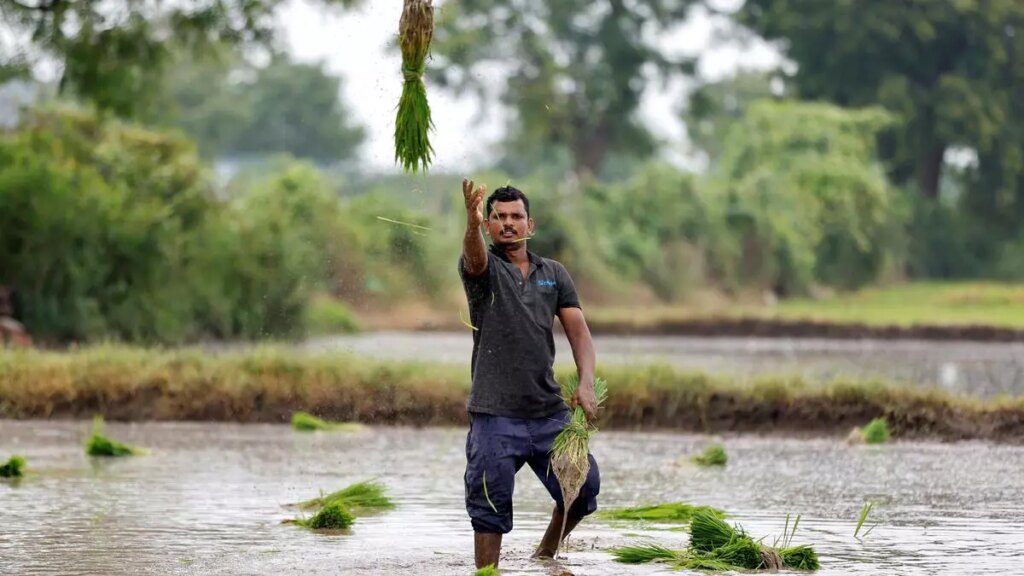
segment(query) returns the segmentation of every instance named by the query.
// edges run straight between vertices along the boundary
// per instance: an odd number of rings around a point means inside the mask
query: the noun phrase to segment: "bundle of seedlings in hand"
[[[569,421],[553,442],[551,453],[551,468],[559,482],[563,499],[563,523],[558,546],[560,546],[569,512],[587,478],[590,468],[589,455],[589,439],[591,432],[596,430],[588,421],[582,406],[577,405],[572,411]],[[607,381],[598,377],[594,382],[594,391],[598,408],[603,404],[607,396]],[[573,377],[567,383],[563,390],[567,403],[574,395],[578,385],[578,378]]]
[[[670,550],[658,545],[650,544],[619,548],[612,551],[617,561],[625,563],[666,562],[683,569],[730,570],[775,570],[782,569],[805,570],[817,570],[820,566],[816,553],[810,546],[790,546],[799,522],[799,515],[790,532],[788,515],[783,539],[775,541],[776,547],[770,547],[755,541],[742,530],[725,523],[718,515],[702,510],[694,513],[690,529],[691,536],[689,548],[680,551]]]
[[[339,422],[332,422],[323,420],[308,413],[300,411],[293,414],[291,420],[291,425],[294,430],[306,432],[313,431],[350,431],[352,432],[362,430],[363,426],[357,423]]]
[[[628,520],[670,523],[689,523],[696,512],[705,511],[720,517],[726,516],[723,511],[707,506],[696,506],[680,502],[646,506],[606,510],[598,513],[601,518],[616,520]]]
[[[727,462],[727,455],[723,446],[715,444],[707,447],[702,454],[692,457],[690,461],[702,466],[725,466]]]
[[[137,455],[145,452],[140,448],[124,444],[108,438],[103,435],[103,429],[104,423],[101,416],[94,417],[92,433],[86,445],[86,453],[90,456],[116,457]]]
[[[298,503],[297,506],[302,509],[309,509],[321,507],[331,502],[342,502],[350,509],[362,510],[383,509],[389,509],[395,506],[384,492],[384,486],[378,482],[370,481],[364,481],[349,486],[343,489],[312,499]]]
[[[407,171],[425,170],[431,161],[433,149],[429,141],[428,131],[432,128],[431,114],[422,77],[425,71],[425,64],[433,34],[434,20],[432,0],[405,0],[399,28],[399,40],[402,56],[403,89],[398,106],[395,129],[395,160]]]
[[[14,455],[4,464],[0,466],[0,478],[15,478],[23,476],[26,459],[20,456]]]

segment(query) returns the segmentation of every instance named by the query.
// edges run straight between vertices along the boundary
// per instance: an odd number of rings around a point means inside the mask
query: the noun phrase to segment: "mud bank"
[[[0,351],[0,417],[16,419],[43,418],[88,418],[98,413],[117,421],[175,420],[287,423],[294,411],[303,410],[331,420],[404,425],[463,425],[466,421],[465,403],[468,390],[468,368],[413,362],[390,362],[340,355],[311,355],[272,349],[212,356],[196,351],[162,351],[131,348],[100,347],[69,352]],[[1024,398],[984,401],[880,381],[839,381],[820,386],[795,378],[763,378],[752,383],[654,365],[604,368],[599,371],[610,383],[610,396],[598,426],[619,429],[656,429],[701,432],[738,432],[845,435],[852,427],[884,415],[896,438],[952,440],[978,439],[1024,443]]]

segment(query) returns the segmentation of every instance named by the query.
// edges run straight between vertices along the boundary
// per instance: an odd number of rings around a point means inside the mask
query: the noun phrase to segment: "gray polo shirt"
[[[565,407],[553,370],[555,350],[552,328],[554,319],[559,309],[580,306],[574,284],[562,263],[529,252],[529,272],[525,280],[520,269],[508,260],[506,255],[492,246],[488,253],[488,269],[478,277],[467,277],[461,255],[458,266],[468,301],[474,341],[471,366],[472,386],[468,404],[468,411],[508,417],[525,418],[547,417]]]

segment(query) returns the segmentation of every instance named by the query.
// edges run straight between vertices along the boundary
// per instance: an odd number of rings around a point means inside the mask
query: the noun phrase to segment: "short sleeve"
[[[559,262],[556,267],[557,271],[558,302],[557,305],[558,309],[573,307],[577,308],[581,308],[577,292],[572,279],[567,270]]]
[[[460,255],[458,262],[458,269],[467,297],[470,303],[481,299],[490,294],[491,290],[490,280],[492,264],[489,261],[486,271],[478,276],[469,276],[466,271],[464,265],[464,256]]]

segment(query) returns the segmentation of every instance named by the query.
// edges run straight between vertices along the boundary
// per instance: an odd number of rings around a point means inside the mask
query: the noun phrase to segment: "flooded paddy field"
[[[363,432],[299,434],[284,425],[212,423],[108,423],[109,435],[150,449],[146,456],[123,459],[89,459],[82,449],[89,421],[0,421],[0,455],[21,454],[28,458],[29,475],[17,482],[0,481],[0,574],[150,574],[285,575],[344,574],[472,575],[472,534],[463,506],[464,428],[370,427]],[[812,544],[821,556],[822,574],[1018,574],[1024,558],[1024,447],[979,443],[897,443],[881,446],[848,446],[834,439],[720,436],[730,454],[729,464],[720,470],[695,467],[686,460],[713,439],[709,436],[668,433],[600,432],[591,445],[603,473],[601,505],[607,508],[677,500],[723,508],[754,537],[781,535],[786,513],[803,515],[794,543]],[[528,559],[551,512],[549,498],[527,467],[517,477],[515,529],[505,540],[502,569],[504,574],[678,574],[662,566],[626,566],[612,562],[608,548],[643,540],[684,548],[687,534],[661,526],[587,519],[570,539],[564,557],[552,564]],[[384,482],[397,506],[393,511],[358,519],[348,535],[323,535],[280,522],[297,516],[287,505],[373,476]],[[852,537],[859,511],[867,500],[877,503],[866,525],[878,524],[862,542]]]

